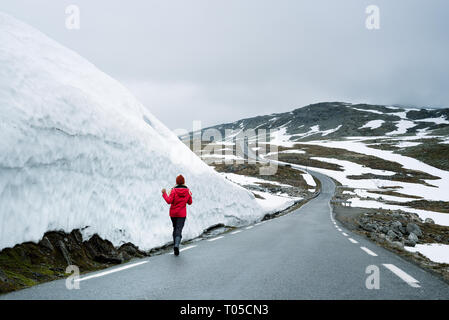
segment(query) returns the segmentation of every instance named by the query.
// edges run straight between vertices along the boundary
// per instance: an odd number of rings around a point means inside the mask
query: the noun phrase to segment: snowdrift
[[[0,14],[0,249],[27,241],[37,241],[48,230],[63,230],[68,232],[76,228],[83,228],[83,236],[88,237],[95,233],[117,245],[130,241],[145,250],[171,241],[171,225],[168,215],[168,207],[161,196],[160,189],[172,187],[176,175],[182,173],[193,194],[193,205],[188,208],[188,216],[183,239],[198,236],[205,228],[218,223],[241,224],[256,220],[264,214],[264,210],[258,205],[252,194],[226,180],[196,157],[176,136],[159,121],[120,84],[74,52],[60,45],[35,29],[5,14]]]

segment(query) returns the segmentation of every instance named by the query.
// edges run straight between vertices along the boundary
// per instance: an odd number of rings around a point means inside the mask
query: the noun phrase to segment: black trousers
[[[173,238],[175,241],[175,237],[180,236],[178,237],[182,237],[182,229],[183,229],[186,218],[184,217],[171,217],[171,219],[173,227]]]

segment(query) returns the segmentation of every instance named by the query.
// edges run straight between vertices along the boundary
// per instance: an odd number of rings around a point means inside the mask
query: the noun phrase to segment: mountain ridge
[[[387,105],[367,104],[355,104],[343,102],[320,102],[297,108],[291,111],[245,118],[234,121],[207,127],[200,130],[217,129],[224,135],[224,130],[259,129],[274,129],[287,128],[285,133],[292,136],[292,141],[309,140],[323,137],[330,138],[338,138],[346,136],[358,136],[411,135],[433,130],[449,128],[449,108],[438,109],[426,108],[406,108]],[[383,121],[377,126],[362,127],[370,121]],[[180,136],[183,141],[191,134]]]

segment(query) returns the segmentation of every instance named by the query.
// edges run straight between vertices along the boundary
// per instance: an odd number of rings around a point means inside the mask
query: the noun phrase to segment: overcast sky
[[[191,129],[193,120],[201,120],[204,126],[237,120],[241,118],[286,111],[318,101],[339,101],[422,106],[449,106],[449,1],[423,0],[371,0],[311,1],[290,0],[126,0],[1,0],[0,10],[30,24],[66,46],[76,51],[129,88],[151,112],[172,129],[180,128]],[[65,25],[65,7],[71,3],[80,8],[80,30],[68,30]],[[365,26],[366,6],[376,4],[380,10],[380,30],[368,30]]]

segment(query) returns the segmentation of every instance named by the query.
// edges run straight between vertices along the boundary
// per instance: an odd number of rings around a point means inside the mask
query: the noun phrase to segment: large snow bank
[[[184,233],[185,238],[196,237],[207,227],[219,223],[233,224],[251,222],[265,214],[252,194],[226,180],[201,161],[170,131],[139,103],[123,86],[77,54],[57,43],[33,28],[0,12],[0,249],[27,241],[38,241],[47,230],[70,230],[89,226],[84,232],[85,236],[96,233],[118,245],[129,240],[145,250],[170,241],[171,235],[167,204],[161,198],[160,189],[171,187],[177,174],[182,173],[193,194],[193,205],[188,208],[188,217]]]

